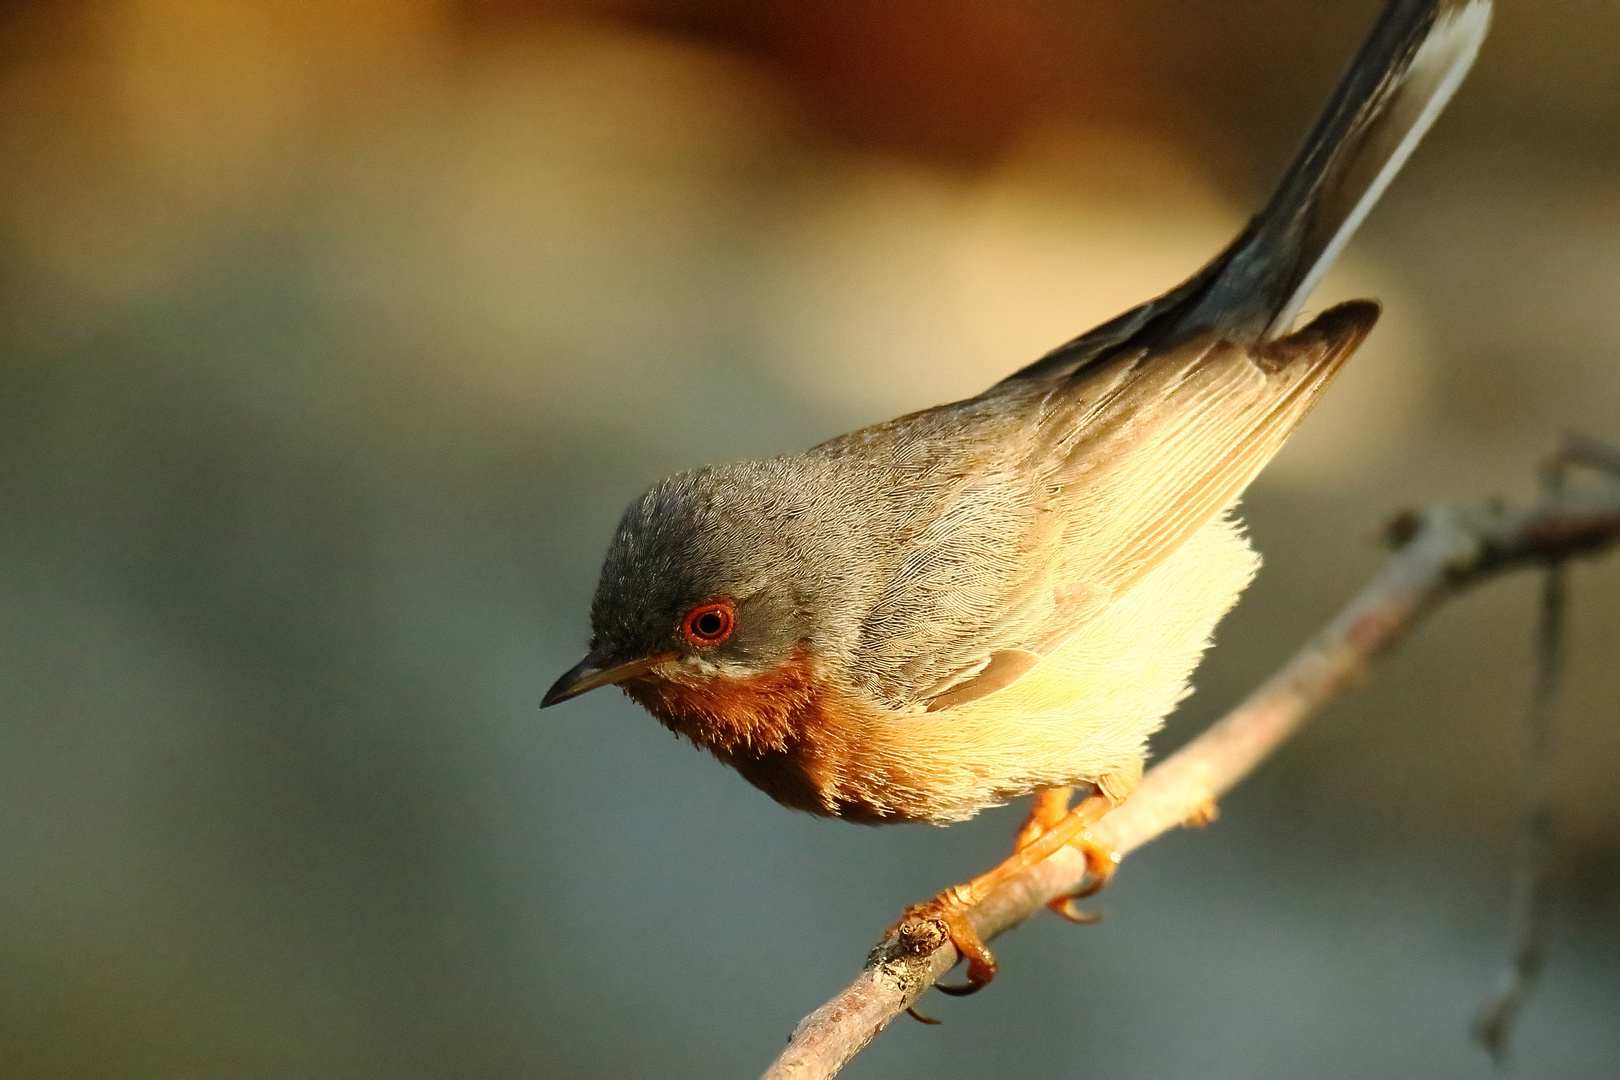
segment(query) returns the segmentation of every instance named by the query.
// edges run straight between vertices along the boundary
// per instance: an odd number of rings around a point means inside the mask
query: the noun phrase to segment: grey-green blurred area
[[[600,0],[12,0],[0,7],[0,1074],[12,1079],[698,1077],[757,1075],[803,1015],[841,988],[900,909],[1000,858],[1022,810],[1013,806],[950,829],[860,827],[789,813],[608,690],[540,714],[542,691],[582,653],[597,563],[621,507],[661,474],[706,462],[790,451],[864,423],[963,395],[1195,270],[1255,209],[1373,18],[1371,0]],[[1465,1029],[1505,954],[1519,715],[1529,680],[1535,582],[1527,574],[1460,599],[1228,799],[1216,826],[1171,835],[1127,860],[1089,929],[1042,916],[996,943],[1003,975],[975,999],[924,999],[942,1028],[899,1021],[847,1070],[848,1077],[1482,1077],[1490,1068]],[[1245,502],[1266,565],[1155,748],[1171,749],[1242,695],[1345,601],[1380,562],[1379,522],[1405,505],[1528,494],[1535,464],[1565,428],[1620,441],[1620,6],[1589,0],[1506,0],[1473,76],[1312,303],[1376,295],[1385,321]],[[1574,570],[1548,962],[1515,1039],[1515,1076],[1620,1076],[1620,566]]]

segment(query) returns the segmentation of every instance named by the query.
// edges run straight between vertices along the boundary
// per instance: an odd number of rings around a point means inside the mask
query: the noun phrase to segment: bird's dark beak
[[[673,652],[666,652],[603,668],[596,656],[589,656],[562,676],[546,693],[541,703],[542,709],[607,685],[617,684],[640,675],[679,654]]]

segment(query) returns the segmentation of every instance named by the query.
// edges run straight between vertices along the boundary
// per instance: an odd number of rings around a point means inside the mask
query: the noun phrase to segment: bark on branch
[[[1394,551],[1383,568],[1347,607],[1241,704],[1176,753],[1150,770],[1129,800],[1090,829],[1095,839],[1124,855],[1197,814],[1248,774],[1322,705],[1355,683],[1373,661],[1393,648],[1441,601],[1504,572],[1596,554],[1620,539],[1620,485],[1594,490],[1549,490],[1531,507],[1437,508],[1400,515],[1388,528]],[[764,1075],[766,1080],[829,1078],[958,961],[957,952],[941,931],[926,923],[891,929],[869,956],[861,975],[844,991],[800,1022],[784,1052]],[[1087,874],[1082,856],[1066,848],[985,899],[972,913],[973,923],[985,941],[1016,926],[1054,898],[1077,890]]]

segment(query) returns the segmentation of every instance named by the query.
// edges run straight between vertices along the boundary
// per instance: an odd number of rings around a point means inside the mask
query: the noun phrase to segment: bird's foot
[[[1067,786],[1038,790],[1032,798],[1029,812],[1015,837],[1014,852],[1021,852],[1042,835],[1048,832],[1068,815],[1073,788]]]
[[[1074,901],[1093,896],[1107,885],[1117,868],[1121,858],[1120,853],[1097,844],[1088,830],[1071,841],[1069,845],[1081,851],[1086,859],[1088,875],[1083,885],[1075,891],[1055,898],[1047,903],[1048,909],[1068,921],[1080,925],[1091,925],[1101,921],[1102,915],[1097,912],[1084,910],[1074,906]]]
[[[947,889],[930,901],[906,909],[900,924],[902,930],[909,923],[927,921],[940,926],[967,964],[966,982],[959,985],[936,984],[936,988],[949,995],[964,996],[976,992],[995,978],[999,965],[968,917],[974,900],[973,885],[957,885]]]
[[[1018,836],[1014,854],[997,867],[965,884],[951,887],[932,900],[907,909],[896,929],[901,936],[916,937],[919,924],[930,923],[948,937],[967,964],[966,982],[959,985],[935,984],[941,992],[959,997],[974,993],[994,979],[999,966],[968,916],[974,905],[1066,846],[1075,846],[1085,854],[1089,872],[1086,884],[1079,892],[1051,901],[1051,910],[1074,922],[1092,922],[1096,918],[1070,908],[1070,900],[1090,895],[1105,884],[1119,862],[1119,854],[1096,843],[1088,829],[1128,795],[1132,777],[1110,777],[1099,783],[1096,792],[1069,810],[1070,788],[1042,791]]]
[[[1101,790],[1081,803],[1071,814],[1069,807],[1072,788],[1064,787],[1037,792],[1028,815],[1015,839],[1015,853],[1023,853],[1042,837],[1062,825],[1071,825],[1083,818],[1085,825],[1094,822],[1114,806],[1118,801]],[[1120,854],[1097,843],[1090,831],[1082,827],[1082,831],[1068,839],[1065,846],[1077,848],[1085,857],[1088,871],[1087,879],[1080,889],[1053,899],[1047,903],[1048,909],[1068,921],[1084,925],[1100,921],[1101,915],[1076,908],[1072,902],[1093,895],[1105,886],[1117,868]]]

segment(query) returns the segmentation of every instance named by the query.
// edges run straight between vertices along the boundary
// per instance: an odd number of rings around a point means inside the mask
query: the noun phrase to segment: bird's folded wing
[[[1052,511],[1064,521],[1062,578],[1083,581],[1103,596],[1119,596],[1211,519],[1231,506],[1282,444],[1379,317],[1377,304],[1361,301],[1336,306],[1293,335],[1246,348],[1208,337],[1194,338],[1165,355],[1141,359],[1126,356],[1080,378],[1102,381],[1109,389],[1092,401],[1080,393],[1082,415],[1070,418],[1060,404],[1042,421],[1051,434],[1044,461],[1031,463],[1049,479]]]
[[[1375,303],[1355,302],[1332,309],[1295,334],[1261,345],[1239,346],[1203,336],[1156,356],[1124,354],[1022,404],[1025,439],[1015,460],[998,461],[959,485],[938,516],[910,539],[900,567],[865,621],[857,663],[870,689],[895,707],[950,708],[1003,689],[1035,665],[1031,659],[1057,647],[1235,501],[1277,449],[1378,317]]]

